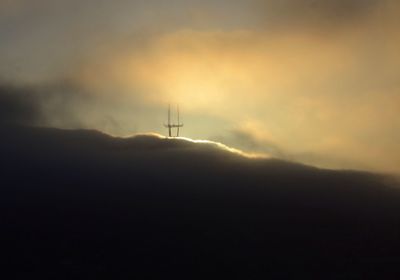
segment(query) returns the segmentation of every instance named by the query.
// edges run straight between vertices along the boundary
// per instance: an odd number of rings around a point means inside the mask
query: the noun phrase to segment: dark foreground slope
[[[391,274],[400,263],[400,190],[384,184],[384,177],[358,172],[328,171],[276,160],[253,160],[230,153],[210,144],[202,144],[179,140],[160,139],[154,136],[139,136],[128,139],[120,139],[90,131],[67,131],[54,129],[2,127],[0,140],[1,164],[1,222],[0,226],[1,254],[7,261],[2,263],[18,278],[22,275],[49,275],[55,279],[129,279],[134,276],[171,273],[176,277],[218,272],[227,275],[245,273],[245,279],[261,278],[260,273],[282,278],[309,276],[328,278],[360,279]]]

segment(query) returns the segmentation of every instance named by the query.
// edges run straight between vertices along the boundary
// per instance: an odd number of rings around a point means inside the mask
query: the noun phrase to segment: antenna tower
[[[177,124],[173,123],[171,123],[171,107],[169,103],[168,108],[168,123],[163,125],[167,128],[168,128],[168,133],[169,137],[179,137],[180,129],[185,124],[181,123],[180,122],[180,116],[179,109],[179,105],[177,105]],[[176,128],[176,135],[174,136],[172,136],[172,129],[175,128]]]

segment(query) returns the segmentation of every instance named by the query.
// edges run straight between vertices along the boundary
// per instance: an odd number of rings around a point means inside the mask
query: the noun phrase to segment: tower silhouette
[[[183,128],[183,123],[180,123],[180,116],[179,109],[179,105],[177,105],[177,124],[173,123],[171,123],[171,107],[169,103],[168,108],[168,123],[163,125],[167,128],[168,128],[168,133],[169,137],[179,137],[180,129],[182,126]],[[172,136],[172,129],[175,128],[177,129],[176,135],[174,136]]]

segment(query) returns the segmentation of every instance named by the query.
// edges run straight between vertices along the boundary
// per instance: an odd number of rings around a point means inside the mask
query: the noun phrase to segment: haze
[[[15,95],[22,91],[29,95],[29,106],[37,107],[37,113],[22,121],[40,125],[64,128],[90,128],[121,136],[142,132],[166,133],[163,127],[168,103],[180,103],[184,125],[182,135],[189,138],[214,140],[251,153],[263,153],[282,158],[323,167],[361,169],[385,172],[400,172],[400,153],[398,147],[400,140],[400,78],[400,32],[400,4],[393,0],[337,0],[315,1],[311,0],[181,1],[138,1],[118,0],[114,1],[74,0],[0,0],[0,77],[4,88],[17,88]]]

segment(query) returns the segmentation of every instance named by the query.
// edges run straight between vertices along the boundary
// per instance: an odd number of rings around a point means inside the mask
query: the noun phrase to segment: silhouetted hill
[[[245,273],[245,279],[261,278],[261,274],[283,278],[296,278],[302,276],[355,278],[359,279],[391,273],[399,265],[400,233],[400,189],[385,184],[385,176],[362,172],[324,170],[274,159],[254,159],[245,157],[212,143],[196,143],[182,139],[167,139],[152,135],[141,135],[130,138],[114,138],[95,131],[2,126],[0,142],[2,185],[0,189],[2,254],[7,260],[5,264],[19,277],[36,274],[61,279],[91,278],[126,279],[144,273],[148,276],[155,274],[190,276],[217,272],[226,275]]]

